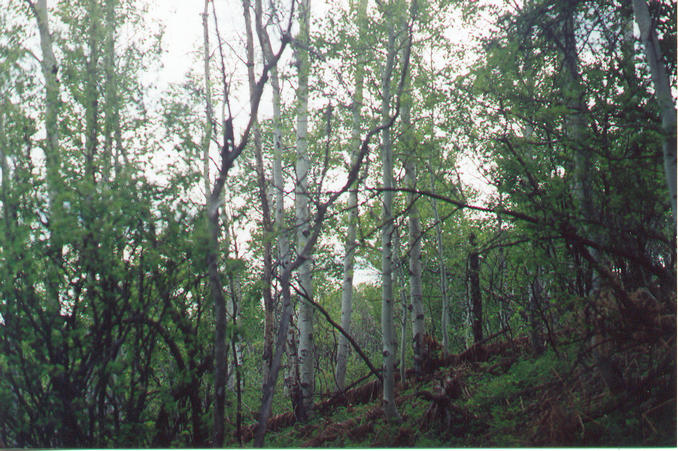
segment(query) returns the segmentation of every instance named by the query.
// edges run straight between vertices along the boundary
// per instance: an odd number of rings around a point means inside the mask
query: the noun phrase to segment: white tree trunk
[[[95,2],[90,1],[87,9],[87,13],[89,22],[88,39],[88,49],[89,53],[86,64],[85,89],[85,121],[86,125],[85,138],[86,159],[85,170],[85,175],[89,178],[92,183],[96,183],[95,175],[96,171],[95,155],[97,151],[98,139],[98,121],[100,113],[99,108],[98,77],[99,43],[97,37],[99,33],[98,29],[101,25],[99,7]]]
[[[634,15],[640,31],[640,38],[643,43],[655,90],[655,96],[660,108],[664,135],[663,154],[665,173],[670,199],[675,227],[677,215],[676,198],[676,128],[677,124],[675,103],[671,91],[670,79],[663,61],[656,30],[652,25],[649,9],[645,0],[632,0]]]
[[[469,272],[470,309],[470,320],[474,343],[480,343],[483,339],[483,326],[482,303],[480,284],[480,259],[476,242],[475,234],[472,232],[469,237],[470,251],[468,262]]]
[[[345,246],[345,253],[343,265],[343,278],[341,308],[341,326],[349,334],[350,330],[352,308],[353,280],[354,270],[354,258],[357,245],[356,238],[356,229],[358,214],[358,189],[359,179],[351,187],[349,191],[347,236]],[[364,71],[363,62],[359,61],[356,66],[355,79],[355,91],[353,95],[351,145],[352,149],[351,162],[351,167],[355,166],[360,151],[361,111],[363,100],[363,89]],[[346,366],[350,347],[349,342],[344,336],[340,335],[337,348],[337,360],[335,376],[338,389],[342,391],[345,387]],[[358,9],[358,20],[359,33],[358,42],[363,42],[367,4],[367,0],[359,0]]]
[[[443,240],[442,229],[442,225],[437,205],[437,200],[433,197],[431,200],[436,227],[437,254],[438,254],[440,278],[440,286],[442,302],[441,322],[443,351],[446,355],[449,351],[449,303],[447,289],[448,289],[447,280],[447,273],[445,264]],[[430,186],[431,192],[435,192],[435,176],[432,168],[429,163],[428,167],[430,174]]]
[[[414,368],[417,374],[421,375],[423,370],[422,366],[425,358],[425,351],[423,347],[423,338],[425,333],[422,286],[421,247],[421,231],[419,215],[416,201],[417,195],[409,191],[408,196],[409,213],[408,218],[409,270],[409,279],[412,322]],[[408,189],[415,190],[417,182],[416,167],[413,157],[416,151],[412,136],[411,111],[411,98],[408,92],[410,87],[408,74],[401,107],[401,117],[405,147],[405,152],[408,156],[405,162],[406,179]]]
[[[307,141],[308,113],[309,43],[310,13],[310,0],[302,0],[300,4],[300,16],[297,52],[299,86],[297,92],[297,155],[296,170],[297,186],[295,195],[297,242],[297,249],[301,250],[305,248],[310,233],[308,184],[309,166],[308,145]],[[309,303],[302,300],[300,305],[299,324],[299,357],[303,415],[308,414],[311,407],[314,387],[313,330],[313,308]],[[313,296],[311,273],[313,256],[309,255],[299,268],[300,288],[304,296],[312,300]]]
[[[113,147],[116,131],[120,128],[117,78],[115,68],[116,61],[115,54],[116,17],[115,13],[116,1],[108,1],[105,6],[106,10],[105,23],[106,30],[105,34],[104,55],[105,93],[104,100],[105,104],[104,109],[105,113],[104,120],[104,135],[105,139],[104,148],[104,156],[102,166],[102,178],[104,183],[108,183],[110,179],[113,160]]]
[[[394,354],[396,345],[393,327],[393,294],[392,271],[394,221],[392,209],[393,201],[393,162],[391,132],[389,127],[385,127],[382,132],[383,200],[382,251],[382,310],[381,314],[383,369],[383,403],[385,416],[389,420],[396,420],[400,418],[396,407],[394,393]],[[390,121],[389,110],[391,97],[390,86],[396,52],[395,45],[395,25],[391,24],[388,37],[388,54],[382,77],[382,118],[384,125]]]
[[[410,304],[408,298],[406,291],[406,278],[403,266],[404,260],[400,253],[401,249],[400,240],[400,233],[397,227],[394,227],[393,241],[394,281],[399,293],[401,303],[400,321],[401,331],[399,352],[400,350],[400,370],[401,384],[404,384],[406,375],[406,366],[405,362],[406,354],[406,346],[408,315],[408,308]]]
[[[282,167],[282,142],[281,119],[281,99],[280,86],[277,66],[273,66],[270,70],[270,77],[272,92],[273,120],[273,179],[272,183],[274,194],[274,216],[273,229],[277,244],[278,264],[278,275],[280,276],[288,266],[290,262],[289,251],[289,240],[284,223],[284,183]],[[262,380],[265,385],[272,364],[273,354],[274,319],[273,304],[265,308],[264,343]],[[254,0],[256,28],[265,63],[269,63],[275,60],[268,33],[262,22],[262,7],[261,0]]]
[[[529,302],[528,309],[530,328],[530,338],[532,343],[532,347],[535,354],[539,355],[544,352],[542,337],[540,312],[542,301],[542,291],[541,271],[539,267],[537,267],[532,282],[528,288],[529,292]]]
[[[46,136],[44,149],[46,166],[47,184],[49,195],[48,199],[50,216],[62,208],[54,202],[60,179],[60,155],[58,147],[59,138],[58,129],[58,119],[60,102],[59,97],[60,86],[57,76],[59,68],[53,50],[53,42],[49,27],[47,0],[38,0],[34,2],[28,2],[35,17],[38,26],[42,56],[41,68],[45,81],[45,126]]]
[[[507,311],[507,305],[506,298],[504,295],[504,276],[506,272],[506,263],[504,246],[503,246],[498,249],[499,257],[499,285],[498,289],[499,293],[499,315],[500,323],[502,328],[508,327],[510,316]],[[497,232],[501,237],[503,226],[503,222],[501,214],[497,214]],[[503,200],[501,192],[499,198],[499,208],[503,209]]]
[[[585,118],[586,106],[584,101],[580,75],[578,69],[579,63],[576,44],[575,15],[575,4],[568,4],[565,11],[564,22],[564,67],[566,78],[565,87],[565,99],[569,112],[566,118],[566,133],[568,141],[574,152],[574,195],[578,202],[578,208],[584,221],[581,227],[585,236],[595,241],[596,237],[588,223],[594,220],[595,215],[593,201],[592,172],[593,168],[591,151],[585,146],[585,137],[586,125]],[[589,271],[591,282],[590,291],[598,291],[600,284],[600,279],[596,271]],[[594,259],[599,260],[599,254],[596,249],[589,248],[589,252]],[[532,131],[528,130],[527,135]]]
[[[209,60],[210,62],[209,35],[208,18],[209,12],[208,8],[209,4],[209,0],[204,0],[204,9],[202,14],[203,36],[203,56],[205,84],[205,111],[206,117],[201,145],[202,149],[203,167],[203,188],[205,192],[205,197],[207,201],[210,194],[209,163],[210,165],[209,152],[210,144],[212,136],[213,112],[211,96],[210,67]]]

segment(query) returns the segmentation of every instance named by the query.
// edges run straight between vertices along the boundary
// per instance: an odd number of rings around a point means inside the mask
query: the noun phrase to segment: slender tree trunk
[[[262,220],[264,241],[263,246],[263,280],[262,295],[264,303],[265,315],[264,333],[265,341],[263,360],[263,381],[267,378],[270,367],[271,349],[273,335],[273,305],[272,288],[273,272],[272,249],[273,225],[271,218],[269,197],[267,188],[268,184],[265,173],[263,161],[261,130],[257,121],[253,129],[253,139],[260,199],[262,207]],[[250,8],[250,0],[243,0],[243,8],[246,27],[246,37],[248,78],[251,100],[253,98],[256,87],[256,82],[254,70],[254,40]]]
[[[537,268],[536,273],[529,287],[529,308],[528,308],[530,327],[530,337],[534,353],[538,355],[542,354],[544,350],[542,337],[540,312],[542,300],[542,286],[539,267]]]
[[[267,427],[267,422],[270,415],[275,385],[280,368],[283,354],[290,324],[290,320],[292,312],[292,306],[290,292],[290,272],[287,268],[281,275],[281,283],[282,291],[281,295],[283,303],[280,323],[277,336],[275,351],[272,359],[271,370],[263,386],[263,391],[261,407],[259,415],[259,419],[254,439],[254,447],[261,448],[264,444],[264,440]]]
[[[90,1],[88,9],[89,28],[88,33],[88,44],[89,54],[86,65],[87,71],[85,89],[86,96],[85,101],[86,135],[86,160],[85,173],[92,183],[96,183],[95,173],[96,169],[95,156],[97,149],[98,123],[99,114],[99,98],[97,86],[98,82],[98,65],[100,53],[98,39],[100,14],[98,4],[94,1]]]
[[[233,340],[232,345],[233,360],[235,372],[235,377],[236,387],[235,387],[237,399],[236,412],[236,436],[239,445],[242,445],[242,388],[241,381],[240,360],[239,351],[237,348],[237,344]],[[234,319],[234,326],[237,325],[235,317]]]
[[[574,151],[574,195],[577,200],[580,213],[584,221],[581,227],[584,235],[596,241],[590,224],[595,218],[593,199],[593,186],[592,181],[593,173],[592,154],[585,144],[586,120],[585,116],[586,110],[584,99],[584,91],[581,84],[581,77],[578,70],[579,62],[576,44],[575,21],[576,3],[567,3],[564,7],[563,30],[564,50],[563,61],[566,80],[564,85],[565,99],[569,112],[566,118],[566,131],[568,140]],[[595,291],[599,289],[600,280],[596,272],[589,269],[585,279],[590,280],[589,291]],[[599,253],[594,249],[588,249],[591,256],[597,260],[599,259]]]
[[[58,123],[60,104],[59,93],[60,87],[58,76],[59,67],[53,51],[53,42],[49,26],[47,0],[26,0],[32,10],[38,26],[42,57],[41,68],[45,81],[45,129],[46,135],[44,147],[49,203],[50,217],[57,211],[62,209],[55,201],[60,180],[60,161]]]
[[[400,316],[400,321],[401,331],[399,352],[400,350],[400,370],[401,384],[405,384],[406,368],[405,360],[406,356],[406,349],[408,314],[410,305],[406,291],[406,278],[403,264],[404,260],[400,253],[401,249],[400,240],[400,234],[398,229],[394,227],[393,242],[394,266],[394,280],[399,292],[401,309]]]
[[[309,56],[310,0],[302,0],[300,4],[299,43],[296,49],[297,57],[299,85],[297,92],[297,159],[296,168],[297,186],[295,199],[296,211],[297,249],[304,249],[310,235],[309,208],[309,183],[308,179],[310,166],[308,152],[307,134],[308,120],[308,82],[310,69],[309,64]],[[308,303],[303,301],[300,305],[299,322],[299,352],[300,374],[302,401],[302,416],[301,421],[306,421],[310,412],[314,387],[313,332],[313,307]],[[308,255],[299,268],[300,287],[304,295],[312,299],[313,295],[311,274],[312,268],[312,256]]]
[[[282,144],[281,103],[280,87],[277,68],[271,69],[271,85],[273,93],[273,141],[274,147],[273,182],[275,193],[275,225],[274,229],[277,240],[278,274],[282,274],[288,267],[290,262],[289,238],[285,223],[284,188],[284,180],[282,168],[282,159],[283,149]],[[265,311],[265,330],[264,355],[265,369],[264,374],[268,375],[273,355],[274,325],[274,307],[271,303]]]
[[[433,197],[431,200],[436,227],[437,252],[438,254],[440,278],[440,286],[442,301],[441,326],[443,351],[446,355],[449,351],[449,307],[447,278],[447,274],[445,262],[442,229],[442,225],[437,205],[437,200]],[[432,168],[429,163],[428,167],[430,175],[431,192],[435,192],[435,176]]]
[[[291,310],[289,319],[290,325],[288,332],[286,353],[287,362],[284,384],[290,399],[295,418],[299,420],[303,419],[303,403],[301,399],[300,378],[299,363],[297,334],[294,309]]]
[[[475,236],[472,232],[468,239],[471,246],[471,251],[469,255],[469,275],[471,306],[471,322],[474,344],[483,341],[483,330],[482,323],[483,319],[482,310],[482,304],[479,273],[480,273],[480,262],[475,240]]]
[[[104,135],[104,151],[102,165],[102,179],[106,185],[110,180],[113,161],[113,147],[116,130],[120,127],[119,120],[119,107],[117,83],[117,78],[115,70],[115,37],[117,29],[116,12],[117,0],[110,0],[106,3],[105,20],[104,67],[105,86],[104,107],[105,112],[103,129]]]
[[[663,61],[663,57],[656,30],[653,25],[648,6],[645,0],[632,0],[635,19],[640,31],[640,38],[643,43],[647,60],[655,89],[655,97],[659,105],[664,135],[663,150],[663,156],[666,180],[669,193],[675,229],[677,215],[676,204],[676,131],[677,122],[676,115],[676,108],[672,94],[669,74]]]
[[[408,217],[409,247],[409,267],[410,309],[412,317],[413,355],[415,372],[421,376],[423,371],[423,364],[426,357],[423,345],[423,339],[425,332],[422,285],[421,248],[421,229],[418,208],[416,202],[417,195],[415,194],[417,181],[416,168],[414,157],[416,150],[412,134],[410,82],[407,75],[401,107],[401,118],[405,148],[407,156],[405,163],[407,186],[413,191],[408,193],[408,199],[409,213]]]
[[[498,288],[499,296],[498,302],[500,311],[499,312],[499,316],[501,327],[501,329],[508,328],[509,324],[509,315],[507,311],[507,305],[506,298],[504,295],[504,277],[506,270],[505,248],[503,246],[498,249],[499,257],[499,284]],[[501,236],[503,228],[503,223],[501,214],[497,214],[497,233]],[[503,199],[501,193],[499,196],[499,207],[503,209]]]
[[[393,327],[393,283],[392,279],[393,239],[394,227],[393,210],[393,162],[391,132],[389,127],[383,127],[382,136],[383,195],[382,255],[382,310],[381,314],[383,369],[383,400],[384,412],[387,420],[391,421],[400,419],[395,403],[394,388],[394,355],[396,346]],[[382,120],[385,125],[390,120],[389,109],[391,99],[390,86],[396,52],[395,45],[396,37],[395,26],[391,25],[388,36],[388,54],[382,77]]]
[[[273,187],[275,194],[273,231],[277,241],[278,271],[279,275],[283,273],[290,263],[288,236],[284,222],[284,185],[282,165],[281,99],[279,78],[277,68],[273,66],[270,71],[270,79],[272,91],[273,115]],[[269,304],[264,304],[264,339],[262,380],[264,384],[268,377],[272,363],[273,353],[274,327],[274,308],[272,297]],[[270,63],[274,58],[273,52],[268,34],[262,23],[262,7],[261,0],[254,0],[256,31],[265,62]]]
[[[234,329],[236,327],[241,303],[242,293],[241,275],[239,270],[231,266],[227,270],[227,275],[230,298],[226,302],[226,312],[227,320],[231,321]],[[236,237],[235,231],[232,227],[232,222],[226,210],[223,215],[224,222],[227,226],[225,229],[226,234],[223,246],[224,248],[224,259],[231,259],[231,244],[234,243],[233,250],[233,259],[238,260],[239,258],[237,244],[234,240]],[[226,383],[228,388],[233,390],[236,382],[236,375],[238,362],[227,358],[226,373],[227,374]],[[228,337],[227,351],[228,357],[229,348],[233,346],[238,350],[240,347],[236,336],[232,334]],[[230,232],[228,225],[231,225]]]
[[[214,121],[211,94],[209,31],[208,21],[209,13],[209,0],[204,0],[204,9],[202,14],[203,36],[203,57],[205,85],[205,113],[206,117],[201,145],[202,147],[203,169],[203,185],[206,201],[209,199],[210,189],[210,160],[209,155],[210,143],[212,138],[213,126]]]
[[[207,260],[210,291],[214,307],[215,328],[214,357],[215,361],[214,378],[214,390],[215,404],[214,408],[212,446],[216,448],[222,447],[224,439],[225,403],[225,393],[227,373],[227,358],[226,329],[227,323],[226,300],[224,295],[221,277],[218,269],[219,241],[219,208],[222,200],[221,189],[211,190],[209,176],[209,148],[212,130],[213,112],[210,93],[209,48],[208,10],[209,0],[205,0],[203,13],[205,85],[206,89],[206,121],[203,142],[204,185],[206,192],[208,240],[207,253]],[[233,143],[223,143],[227,146]]]
[[[347,236],[345,248],[341,306],[341,327],[350,334],[352,307],[352,294],[353,289],[354,261],[355,250],[357,246],[356,237],[357,207],[357,188],[352,188],[349,193],[349,214]],[[350,348],[348,340],[342,335],[339,338],[337,346],[337,360],[335,374],[336,383],[339,390],[345,389],[345,379],[348,356]]]
[[[241,442],[242,405],[240,367],[240,344],[237,336],[233,335],[230,338],[230,347],[232,351],[232,359],[226,363],[230,363],[230,368],[227,372],[227,380],[228,388],[236,392],[236,439]],[[237,331],[238,323],[238,319],[242,296],[240,271],[231,269],[228,274],[230,294],[230,302],[227,302],[227,317],[231,320],[233,329]],[[231,240],[236,238],[234,230],[227,234],[226,253],[228,259]],[[237,247],[235,247],[234,254],[234,258],[239,259]],[[231,224],[230,218],[225,217],[225,222]],[[228,354],[228,347],[226,351]]]
[[[358,179],[349,190],[347,236],[345,246],[341,309],[341,326],[349,334],[350,330],[352,308],[353,281],[354,269],[354,258],[357,245],[356,238],[356,229],[358,214]],[[355,166],[360,151],[361,111],[363,100],[363,91],[364,69],[363,62],[359,62],[356,67],[355,80],[355,91],[353,96],[352,113],[352,124],[351,141],[352,147],[351,166]],[[348,340],[342,334],[338,340],[337,353],[337,360],[335,376],[338,389],[343,390],[345,386],[346,365],[350,348]],[[358,42],[363,42],[364,38],[367,4],[367,0],[359,0],[357,13],[359,33]]]
[[[208,228],[209,238],[207,255],[208,271],[211,295],[214,304],[215,326],[215,345],[214,349],[215,355],[214,385],[215,407],[214,412],[213,447],[217,448],[222,447],[224,438],[224,419],[227,358],[226,330],[227,322],[226,302],[223,290],[222,283],[218,268],[219,241],[218,237],[220,196],[213,191],[208,201]]]
[[[282,163],[283,150],[282,142],[281,90],[277,66],[273,66],[270,72],[271,78],[273,113],[273,187],[275,194],[274,231],[277,239],[278,271],[280,283],[282,287],[282,275],[287,271],[290,264],[290,249],[288,232],[285,223],[285,190]],[[295,327],[288,327],[286,352],[287,356],[287,366],[285,380],[285,387],[289,390],[294,410],[298,410],[298,395],[299,375]],[[270,306],[265,306],[265,320],[263,362],[263,388],[265,388],[273,367],[274,315],[274,307],[272,302]],[[257,33],[264,57],[265,62],[273,61],[274,56],[269,36],[266,28],[262,23],[262,5],[261,0],[255,0],[255,21]],[[294,324],[294,313],[290,311],[288,320],[290,325]]]

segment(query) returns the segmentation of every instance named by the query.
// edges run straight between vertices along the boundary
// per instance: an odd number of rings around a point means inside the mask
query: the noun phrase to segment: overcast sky
[[[200,0],[156,0],[151,13],[165,25],[164,47],[168,52],[163,61],[165,66],[160,75],[160,80],[164,82],[179,82],[193,60],[191,53],[196,47],[200,41],[202,33],[202,20],[201,16],[203,4]]]

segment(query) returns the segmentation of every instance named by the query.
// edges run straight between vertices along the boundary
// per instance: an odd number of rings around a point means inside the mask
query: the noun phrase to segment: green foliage
[[[579,356],[573,343],[590,308],[594,268],[586,252],[605,268],[601,291],[646,289],[664,304],[675,300],[675,243],[659,152],[663,137],[650,79],[636,44],[625,39],[632,8],[619,2],[535,0],[519,6],[443,1],[419,2],[407,84],[399,100],[410,103],[411,127],[397,119],[393,125],[397,188],[404,186],[403,162],[417,165],[417,189],[435,193],[442,224],[442,249],[438,249],[431,196],[415,196],[421,219],[425,324],[431,338],[440,341],[442,318],[439,251],[448,277],[450,352],[462,352],[468,345],[468,235],[475,233],[481,258],[480,280],[486,336],[499,331],[518,342],[525,336],[550,349],[534,357],[521,356],[505,370],[504,356],[467,368],[468,395],[453,402],[473,414],[444,434],[421,425],[431,405],[415,393],[436,390],[430,379],[401,391],[402,425],[365,418],[374,405],[341,406],[328,421],[339,424],[357,418],[357,426],[374,426],[366,435],[329,439],[323,446],[348,447],[389,446],[409,434],[417,447],[528,444],[527,433],[537,433],[544,412],[534,391],[568,371]],[[150,4],[128,0],[61,1],[49,6],[49,20],[57,62],[56,131],[49,128],[37,24],[29,2],[10,2],[0,10],[0,432],[3,447],[207,447],[210,443],[214,406],[214,316],[207,279],[208,230],[205,215],[204,170],[205,90],[201,64],[195,64],[182,83],[170,87],[158,98],[146,79],[157,67],[162,34],[147,15]],[[353,148],[351,102],[358,68],[366,73],[360,138],[380,121],[381,85],[387,30],[398,23],[398,43],[408,42],[404,27],[411,4],[397,0],[370,4],[367,17],[357,19],[357,2],[334,4],[313,23],[309,138],[311,215],[343,184]],[[261,399],[264,314],[262,290],[273,293],[275,321],[280,317],[280,270],[274,257],[273,286],[264,286],[263,245],[271,242],[275,255],[278,233],[295,234],[294,228],[276,223],[274,233],[265,233],[251,140],[227,176],[219,231],[218,268],[223,291],[238,313],[227,325],[229,371],[233,371],[232,343],[241,355],[243,423],[255,423]],[[314,300],[339,322],[347,205],[345,196],[329,208],[313,257]],[[675,414],[670,403],[629,414],[620,408],[595,418],[577,438],[604,445],[653,439],[672,445],[659,431],[675,430]],[[371,140],[360,180],[357,262],[369,271],[382,265],[379,141]],[[382,362],[380,281],[354,286],[351,335],[376,367]],[[294,224],[295,100],[286,97],[294,70],[284,55],[278,67],[283,83],[282,132],[286,225]],[[338,332],[315,314],[316,399],[333,392]],[[676,2],[651,2],[650,6],[668,71],[675,78]],[[217,90],[225,82],[233,95],[221,114],[233,108],[239,122],[247,116],[248,98],[238,98],[240,73],[213,73],[212,99],[227,100]],[[324,427],[325,418],[315,417],[311,423],[270,433],[266,445],[278,447],[301,446],[310,439],[304,431]],[[590,160],[592,217],[584,214],[576,187],[582,170],[576,159],[583,148]],[[394,207],[401,248],[395,252],[406,261],[408,193],[395,191]],[[272,169],[272,123],[262,103],[259,116],[265,173]],[[362,359],[351,350],[347,371],[349,384],[369,373]],[[464,46],[449,36],[460,23],[483,23]],[[575,39],[577,84],[567,75],[564,41]],[[290,409],[290,398],[279,377],[273,402],[274,415]],[[235,430],[236,392],[230,387],[226,395],[229,434]],[[398,294],[410,292],[405,279],[396,288],[397,320],[412,321]],[[484,187],[466,186],[470,163],[479,167]],[[219,39],[234,47],[226,50],[226,66],[241,57],[236,40]],[[396,93],[404,64],[400,48],[390,91]],[[213,181],[221,149],[211,146],[209,167]],[[582,409],[585,397],[577,391],[562,405]],[[223,135],[225,122],[215,107],[214,137]],[[272,30],[285,9],[263,12]],[[221,56],[213,38],[209,66],[216,70]],[[48,151],[50,130],[57,133],[56,164]],[[412,366],[411,337],[405,337],[406,355],[400,367]],[[571,124],[575,116],[584,124],[577,140]],[[651,377],[653,366],[636,370],[639,378]],[[617,394],[613,401],[628,407],[634,401]],[[574,95],[580,95],[582,108],[573,112]]]

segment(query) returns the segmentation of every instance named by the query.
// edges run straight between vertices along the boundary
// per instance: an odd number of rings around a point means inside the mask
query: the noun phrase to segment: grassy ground
[[[397,405],[403,421],[397,423],[384,422],[380,398],[381,389],[378,381],[366,383],[340,396],[317,403],[314,418],[306,424],[295,423],[290,412],[272,419],[265,445],[273,448],[326,447],[468,447],[561,446],[676,446],[676,375],[675,318],[647,323],[635,321],[631,324],[610,314],[609,323],[615,325],[593,335],[582,328],[576,333],[560,332],[546,351],[536,356],[526,337],[511,341],[502,337],[445,359],[432,357],[427,375],[419,378],[410,372],[404,384],[397,383]]]

